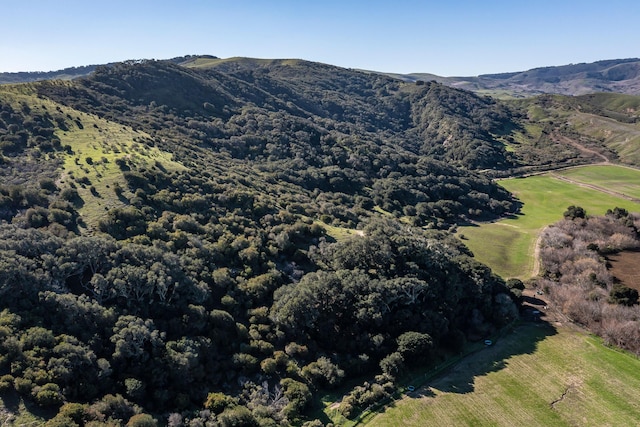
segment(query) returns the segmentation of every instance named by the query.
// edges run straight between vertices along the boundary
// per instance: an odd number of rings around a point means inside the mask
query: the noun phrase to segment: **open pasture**
[[[640,170],[625,167],[606,165],[567,169],[558,173],[558,174],[575,181],[603,188],[604,189],[635,198],[640,199]]]
[[[611,426],[636,425],[640,415],[640,403],[637,399],[637,391],[640,387],[640,360],[632,355],[605,347],[598,339],[569,327],[554,327],[542,323],[523,325],[494,345],[466,358],[448,372],[422,388],[406,395],[366,424],[373,426],[416,426],[435,425],[458,426]]]
[[[634,251],[624,251],[622,252],[608,255],[607,259],[610,265],[610,271],[612,275],[624,285],[637,290],[640,291],[640,272],[637,267],[640,263],[640,252]]]
[[[591,215],[604,215],[609,208],[620,207],[632,211],[640,211],[640,203],[598,190],[581,186],[575,183],[565,181],[546,175],[501,180],[500,184],[515,195],[523,204],[521,214],[492,223],[486,223],[459,228],[459,234],[464,235],[466,245],[471,249],[477,259],[491,267],[494,271],[505,278],[514,277],[526,279],[535,274],[535,249],[538,236],[543,228],[561,219],[568,206],[572,205],[581,206]],[[629,192],[640,191],[640,181],[635,175],[638,171],[622,167],[608,166],[608,176],[617,176],[620,182],[625,182]],[[575,168],[576,172],[582,171],[583,176],[592,176],[601,166]],[[604,178],[600,178],[598,186],[607,189],[607,184]],[[629,181],[623,181],[624,176]]]

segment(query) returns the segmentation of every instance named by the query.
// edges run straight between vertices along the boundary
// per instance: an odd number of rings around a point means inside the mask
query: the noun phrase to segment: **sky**
[[[157,0],[0,0],[0,72],[49,71],[75,66],[101,64],[132,59],[166,59],[179,56],[207,54],[223,58],[238,56],[260,58],[297,58],[351,68],[400,73],[430,73],[442,76],[474,76],[482,74],[528,70],[532,68],[602,60],[640,57],[640,1],[636,0],[508,0],[459,0],[439,1],[398,0],[390,1],[368,0],[181,0],[177,1]]]

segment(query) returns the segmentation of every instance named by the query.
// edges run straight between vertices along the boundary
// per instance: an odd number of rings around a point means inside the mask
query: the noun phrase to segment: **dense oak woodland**
[[[524,142],[526,110],[431,82],[405,83],[391,78],[302,61],[210,61],[191,58],[187,67],[168,61],[140,61],[98,67],[91,76],[70,82],[54,81],[12,86],[0,101],[0,392],[51,410],[48,425],[154,425],[153,417],[169,425],[288,425],[303,422],[318,394],[354,378],[377,378],[348,398],[341,410],[347,416],[393,390],[393,381],[406,369],[433,362],[461,348],[467,340],[479,340],[517,318],[516,299],[502,280],[481,264],[446,229],[464,221],[495,218],[518,211],[518,202],[490,178],[559,161],[586,162],[573,147],[549,150],[558,143],[540,136]],[[136,134],[133,145],[120,145],[101,158],[81,157],[68,140],[89,125],[87,117],[97,117],[94,131],[114,140],[114,129],[129,129]],[[113,164],[118,175],[98,191],[99,173],[91,181],[83,171],[105,170]],[[142,155],[153,151],[173,154],[174,168],[163,160],[141,161]],[[88,207],[105,200],[111,203],[96,215],[88,215]],[[77,169],[61,178],[65,159],[74,158]],[[520,149],[507,151],[504,143],[518,144]]]

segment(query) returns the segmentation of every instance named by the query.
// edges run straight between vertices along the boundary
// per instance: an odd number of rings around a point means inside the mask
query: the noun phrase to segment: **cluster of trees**
[[[10,103],[0,102],[0,154],[12,154],[21,152],[29,146],[41,146],[44,151],[47,147],[51,149],[55,143],[59,148],[60,140],[53,134],[56,128],[51,115],[47,113],[43,114],[31,114],[31,108],[26,104],[22,104],[21,110],[14,109]],[[62,123],[64,127],[64,119]]]
[[[604,338],[606,342],[640,354],[640,339],[638,291],[619,283],[608,268],[606,255],[627,250],[637,250],[640,246],[638,231],[640,224],[640,217],[620,208],[609,210],[605,216],[589,216],[580,206],[570,206],[565,213],[565,219],[546,229],[543,233],[540,252],[543,277],[539,284],[547,290],[553,300],[570,319],[585,326],[590,330]]]
[[[336,387],[345,379],[371,372],[382,372],[381,386],[388,388],[397,374],[417,363],[428,363],[448,349],[458,350],[467,338],[478,339],[517,317],[517,310],[503,281],[472,259],[454,238],[413,229],[388,220],[365,227],[363,236],[332,244],[322,240],[305,255],[297,255],[298,266],[285,254],[291,251],[283,242],[314,241],[312,228],[299,223],[275,225],[263,244],[238,236],[223,244],[230,234],[208,242],[212,234],[185,234],[183,247],[170,246],[145,234],[146,244],[115,240],[108,236],[55,236],[46,229],[22,228],[7,223],[0,228],[0,334],[2,391],[16,393],[45,407],[60,407],[61,418],[71,402],[81,404],[84,421],[118,420],[144,413],[173,412],[183,418],[216,420],[243,415],[257,422],[293,422],[309,407],[314,390]],[[122,406],[117,414],[96,408],[116,402]],[[191,411],[200,406],[205,413]]]

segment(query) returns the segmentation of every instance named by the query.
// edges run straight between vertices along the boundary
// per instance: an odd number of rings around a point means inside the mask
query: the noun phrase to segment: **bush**
[[[55,406],[63,404],[63,398],[58,385],[54,383],[48,383],[40,387],[35,387],[32,393],[35,400],[38,405],[47,407],[48,406]]]
[[[131,404],[119,394],[115,395],[107,394],[102,399],[91,406],[92,410],[105,418],[105,419],[110,418],[120,420],[125,420],[130,419],[135,412]]]
[[[220,422],[222,427],[250,427],[259,425],[257,421],[250,411],[246,407],[238,406],[233,408],[225,410],[219,417]]]
[[[57,417],[65,417],[70,419],[79,425],[83,425],[87,417],[87,406],[79,403],[66,403],[59,409]]]
[[[14,381],[14,387],[17,392],[22,395],[29,395],[33,389],[34,385],[29,379],[23,378],[16,378]]]
[[[637,290],[630,288],[616,282],[613,286],[609,294],[609,302],[611,303],[623,305],[628,306],[632,306],[638,304],[639,294]]]
[[[226,409],[231,408],[237,405],[237,400],[231,397],[219,392],[213,392],[209,393],[205,402],[204,407],[209,410],[216,414],[219,414],[226,410]]]
[[[427,334],[413,331],[402,333],[397,339],[398,347],[398,351],[405,360],[409,361],[409,363],[414,364],[429,360],[431,350],[433,347],[433,342],[431,336]]]
[[[399,374],[404,370],[404,359],[401,353],[397,352],[393,352],[380,361],[380,366],[383,373],[395,378]]]
[[[126,425],[128,427],[157,427],[157,422],[151,415],[147,414],[136,414],[130,418]]]
[[[66,201],[72,202],[78,199],[79,195],[78,191],[74,188],[66,188],[60,193],[60,197],[64,200],[68,200]]]
[[[0,378],[0,393],[3,393],[9,391],[13,389],[14,378],[12,375],[8,374],[1,377]]]
[[[69,417],[61,415],[57,415],[57,416],[47,421],[44,425],[46,427],[78,427],[81,425]]]

